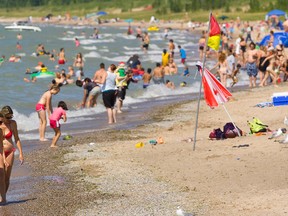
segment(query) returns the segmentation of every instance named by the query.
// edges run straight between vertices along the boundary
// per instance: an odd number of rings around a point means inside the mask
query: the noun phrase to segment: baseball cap
[[[123,67],[125,67],[125,63],[124,62],[120,62],[118,66]]]

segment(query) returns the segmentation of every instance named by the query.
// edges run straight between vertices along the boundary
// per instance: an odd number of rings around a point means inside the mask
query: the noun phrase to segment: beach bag
[[[225,139],[225,135],[223,131],[219,128],[215,129],[213,129],[213,131],[209,134],[209,138],[211,139],[222,140],[220,139]]]
[[[247,121],[248,124],[250,128],[250,132],[251,134],[261,132],[266,132],[268,127],[268,125],[263,124],[260,120],[260,119],[253,117],[253,119],[250,123],[250,121]]]
[[[236,126],[237,128],[237,129],[235,127],[232,122],[229,122],[225,124],[223,128],[223,132],[224,132],[226,138],[236,138],[234,137],[239,136],[238,133],[239,130],[240,135],[242,136],[243,133],[241,129]],[[238,131],[236,130],[238,129]]]

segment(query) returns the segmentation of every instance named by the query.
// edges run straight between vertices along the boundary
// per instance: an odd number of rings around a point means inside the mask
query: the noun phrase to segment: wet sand
[[[26,157],[26,161],[33,171],[31,177],[22,181],[24,186],[28,183],[31,188],[31,193],[1,208],[6,215],[14,215],[19,212],[24,215],[176,215],[177,205],[192,215],[284,215],[288,210],[285,203],[287,191],[287,146],[269,139],[270,133],[260,136],[250,135],[246,120],[251,120],[254,116],[258,117],[273,130],[284,126],[283,122],[287,106],[258,108],[254,106],[259,102],[271,101],[271,95],[275,92],[284,92],[287,88],[287,84],[283,83],[277,88],[271,86],[263,88],[249,89],[233,93],[234,100],[225,104],[227,109],[238,126],[248,134],[243,137],[217,141],[208,139],[209,133],[215,128],[222,127],[229,119],[221,106],[212,110],[201,100],[196,151],[193,151],[193,143],[190,139],[194,136],[196,102],[185,102],[154,108],[152,113],[147,117],[149,123],[126,130],[104,130],[75,136],[69,141],[60,140],[58,149],[49,149],[49,143],[43,143],[41,148],[32,152]],[[160,137],[164,138],[164,144],[150,145],[149,141]],[[137,142],[142,142],[146,145],[141,148],[134,148]],[[238,146],[244,144],[249,146],[243,148]],[[10,192],[14,193],[13,182]]]

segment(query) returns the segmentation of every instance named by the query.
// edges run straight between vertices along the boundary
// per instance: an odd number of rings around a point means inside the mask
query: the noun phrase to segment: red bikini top
[[[12,132],[10,129],[9,132],[4,136],[6,140],[7,139],[8,139],[12,138],[13,133]]]

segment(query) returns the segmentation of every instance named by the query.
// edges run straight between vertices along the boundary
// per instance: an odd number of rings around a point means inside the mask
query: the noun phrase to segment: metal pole
[[[204,76],[205,70],[206,54],[207,50],[208,38],[209,38],[211,21],[212,12],[210,12],[209,17],[208,31],[207,32],[205,44],[204,51],[204,55],[202,69],[202,75],[199,89],[198,100],[196,115],[195,128],[194,134],[193,151],[195,151],[196,145],[197,132],[198,124],[199,112],[201,96],[202,84],[202,80]]]

